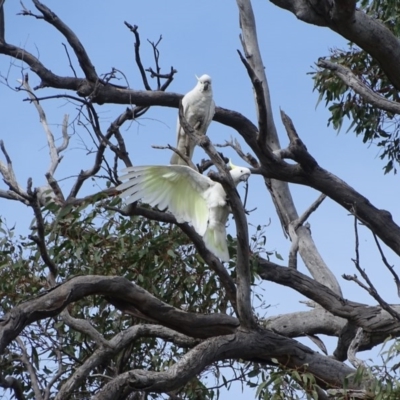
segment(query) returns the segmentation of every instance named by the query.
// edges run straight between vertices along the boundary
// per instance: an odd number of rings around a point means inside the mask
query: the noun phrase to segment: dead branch
[[[75,318],[71,316],[67,308],[65,308],[60,314],[61,317],[65,324],[73,329],[82,333],[88,336],[100,347],[111,347],[111,344],[87,321],[83,319]]]
[[[375,287],[372,283],[364,269],[361,268],[360,261],[359,248],[358,225],[357,227],[358,221],[356,217],[354,219],[355,243],[355,247],[356,259],[352,259],[353,262],[356,268],[366,282],[368,286],[363,285],[357,278],[356,276],[351,277],[347,275],[342,276],[347,280],[351,280],[357,283],[361,287],[365,290],[379,303],[381,307],[389,313],[395,319],[400,322],[400,314],[398,313],[386,302],[383,299],[379,294]]]
[[[264,150],[267,155],[271,152],[267,144],[268,140],[267,139],[268,130],[267,117],[268,114],[262,81],[258,78],[256,73],[252,67],[243,56],[239,50],[237,51],[239,56],[247,71],[253,86],[256,102],[257,107],[258,127],[259,132],[258,137],[258,141],[260,148]],[[245,45],[242,39],[242,44],[246,51]],[[250,57],[247,53],[245,57]]]
[[[365,363],[361,360],[356,357],[356,354],[360,346],[361,341],[362,343],[364,332],[363,334],[363,330],[360,326],[360,328],[358,328],[355,336],[350,345],[348,349],[347,355],[350,362],[355,368],[359,368],[360,366],[364,366],[365,368]]]
[[[255,326],[255,322],[251,304],[250,274],[249,251],[248,226],[243,206],[235,186],[227,168],[223,160],[219,154],[215,149],[207,135],[201,136],[200,138],[196,136],[195,131],[187,122],[184,115],[182,106],[179,107],[179,118],[181,127],[190,138],[201,146],[205,151],[218,170],[220,176],[210,173],[210,178],[221,183],[229,199],[235,220],[238,246],[237,249],[236,279],[237,293],[237,306],[240,320],[243,325],[248,328]]]
[[[35,394],[35,398],[38,400],[43,400],[43,398],[39,385],[38,381],[38,377],[36,373],[36,371],[29,359],[29,358],[25,345],[22,340],[19,336],[16,340],[21,351],[21,360],[25,367],[28,372],[30,378],[30,382],[32,386],[33,391]]]
[[[162,146],[152,145],[151,147],[155,149],[167,149],[172,151],[178,155],[182,160],[184,160],[189,167],[197,171],[198,171],[197,167],[196,166],[189,157],[185,154],[184,154],[176,148],[168,144],[167,146]]]
[[[18,182],[13,168],[12,161],[6,150],[4,143],[1,139],[0,142],[0,149],[3,153],[6,159],[7,165],[5,165],[0,159],[0,173],[3,177],[4,181],[11,190],[7,192],[1,191],[5,198],[11,198],[15,200],[19,200],[25,204],[29,201],[29,197],[25,190],[20,186]]]
[[[35,6],[42,14],[46,22],[52,25],[65,37],[72,48],[77,58],[81,68],[85,75],[88,80],[92,82],[97,82],[98,78],[95,68],[92,63],[84,47],[74,32],[51,10],[46,6],[37,0],[32,0]],[[26,15],[30,14],[24,13]]]
[[[146,74],[141,60],[140,51],[140,46],[141,42],[140,40],[140,36],[138,32],[138,26],[136,25],[133,26],[126,21],[123,22],[134,35],[135,37],[134,50],[135,48],[135,60],[141,75],[144,86],[146,90],[152,90],[148,82]]]
[[[50,176],[53,176],[62,158],[59,154],[68,147],[69,140],[69,136],[67,131],[68,125],[68,115],[64,115],[63,126],[62,124],[63,143],[58,147],[56,146],[54,136],[48,124],[46,115],[42,107],[33,92],[29,84],[28,79],[28,75],[25,75],[24,80],[18,80],[27,92],[39,115],[40,121],[46,134],[47,143],[49,148],[50,160],[50,164],[49,168],[47,172]]]
[[[383,262],[384,264],[392,275],[396,284],[398,296],[400,297],[400,280],[397,274],[394,269],[394,266],[391,266],[388,262],[379,243],[378,239],[374,232],[372,232],[375,242],[377,246]]]
[[[248,153],[245,154],[242,149],[240,145],[240,144],[236,138],[234,138],[229,141],[225,141],[225,144],[216,144],[215,147],[229,147],[233,148],[240,157],[254,168],[259,168],[259,164],[257,160],[252,154]]]

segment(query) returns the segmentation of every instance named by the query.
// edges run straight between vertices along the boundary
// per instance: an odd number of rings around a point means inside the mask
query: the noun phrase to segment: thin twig
[[[196,166],[189,157],[185,154],[184,154],[176,148],[168,144],[166,145],[168,146],[162,146],[154,145],[150,146],[155,149],[168,149],[172,151],[178,155],[181,159],[185,161],[188,166],[197,171],[198,170]]]
[[[358,280],[354,279],[355,277],[348,279],[349,277],[346,275],[342,276],[348,280],[352,280],[359,284],[365,290],[379,303],[381,307],[385,310],[394,318],[398,321],[400,321],[400,314],[395,311],[389,304],[385,302],[379,294],[366,273],[360,266],[359,243],[358,229],[357,224],[358,220],[356,216],[354,218],[355,242],[355,247],[356,259],[352,259],[355,266],[360,273],[364,280],[367,282],[368,286],[362,285]]]
[[[21,356],[21,360],[29,374],[30,380],[35,397],[36,400],[43,400],[42,394],[39,386],[38,379],[35,369],[29,359],[28,355],[27,350],[21,338],[19,336],[15,339],[19,346],[21,350],[22,355]]]
[[[379,243],[378,239],[375,233],[373,231],[372,233],[374,239],[380,253],[382,260],[384,264],[394,277],[394,280],[396,284],[398,295],[400,298],[400,280],[398,276],[394,270],[394,266],[391,266],[388,262]]]
[[[150,91],[152,89],[149,84],[147,78],[141,59],[140,54],[140,36],[138,32],[138,27],[137,25],[133,25],[133,26],[126,21],[123,22],[134,35],[135,37],[135,42],[134,46],[135,50],[135,60],[140,72],[145,89]]]
[[[64,47],[69,63],[69,65],[75,77],[77,77],[76,71],[75,70],[72,64],[72,63],[67,47],[63,42],[62,45]]]

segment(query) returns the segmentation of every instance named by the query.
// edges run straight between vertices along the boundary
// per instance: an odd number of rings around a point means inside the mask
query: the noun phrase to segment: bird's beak
[[[209,86],[209,84],[210,83],[206,82],[204,84],[204,90],[207,91]]]
[[[248,179],[250,175],[251,174],[245,174],[241,176],[240,180],[246,182]]]

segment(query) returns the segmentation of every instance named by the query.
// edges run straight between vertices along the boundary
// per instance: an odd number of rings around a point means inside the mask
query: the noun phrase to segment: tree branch
[[[32,386],[33,391],[35,395],[35,399],[39,400],[43,400],[43,397],[39,386],[38,379],[36,372],[31,362],[30,362],[28,354],[25,346],[21,338],[17,338],[16,340],[21,350],[21,360],[25,367],[28,373],[30,378],[30,382]]]
[[[333,2],[326,0],[269,0],[274,4],[293,13],[298,19],[311,24],[328,27],[350,41],[356,44],[377,60],[389,79],[396,88],[400,91],[400,77],[397,66],[400,65],[400,44],[397,37],[386,27],[379,20],[367,15],[364,11],[354,9],[354,0],[347,2],[343,0]],[[332,10],[332,3],[334,6]]]
[[[81,384],[88,376],[92,370],[117,354],[131,343],[142,337],[158,337],[184,347],[193,347],[197,342],[193,339],[164,327],[156,325],[145,324],[133,326],[117,334],[105,345],[100,346],[68,379],[62,386],[54,400],[63,400],[70,397],[73,393],[73,390]]]
[[[217,180],[215,174],[210,173],[210,178],[216,180],[221,183],[229,200],[235,220],[238,246],[237,247],[236,280],[236,304],[241,324],[248,328],[255,326],[255,322],[251,304],[250,273],[249,251],[248,228],[247,221],[242,203],[238,193],[224,161],[211,143],[207,135],[201,136],[200,138],[196,136],[195,131],[187,122],[184,115],[182,106],[179,109],[179,116],[180,124],[186,134],[194,140],[199,142],[200,146],[204,149],[222,176],[222,180]]]
[[[24,327],[38,320],[57,315],[68,305],[84,297],[97,294],[117,299],[122,304],[131,304],[146,316],[156,320],[167,327],[196,338],[205,338],[210,336],[227,334],[235,331],[239,324],[237,319],[224,314],[213,314],[209,315],[190,313],[179,310],[157,299],[142,288],[122,277],[109,277],[89,275],[75,277],[38,297],[14,307],[10,312],[3,316],[0,322],[0,355],[4,352],[5,347],[21,332]]]
[[[322,68],[325,68],[330,70],[338,77],[348,86],[364,99],[364,101],[378,108],[386,111],[393,114],[400,114],[400,104],[396,102],[389,100],[373,91],[368,87],[348,68],[344,66],[330,62],[329,60],[319,59],[317,65]]]
[[[383,342],[389,335],[396,336],[400,336],[400,323],[392,317],[390,313],[382,307],[376,306],[369,306],[348,300],[336,294],[330,289],[309,277],[292,268],[282,267],[263,259],[259,259],[259,263],[258,272],[261,278],[289,287],[304,295],[309,299],[314,301],[334,315],[348,320],[352,322],[357,326],[362,328],[369,336],[369,343],[362,346],[362,349],[369,349],[375,345]],[[400,306],[392,306],[395,310],[399,310]]]
[[[44,18],[48,23],[52,25],[65,37],[72,48],[85,75],[88,80],[95,83],[98,79],[98,77],[94,67],[84,47],[74,32],[51,10],[46,6],[37,0],[32,0],[36,8],[42,13]]]
[[[28,79],[28,75],[25,75],[24,80],[18,80],[27,92],[32,102],[35,106],[39,115],[40,121],[46,134],[46,137],[49,149],[50,159],[50,165],[47,173],[53,176],[61,160],[60,153],[68,147],[69,140],[69,136],[67,131],[68,123],[68,115],[65,115],[64,118],[62,131],[63,135],[63,144],[59,147],[56,146],[54,136],[51,130],[47,121],[46,115],[42,107],[33,92],[29,84]]]
[[[281,364],[299,371],[306,370],[316,376],[317,383],[324,387],[328,385],[341,387],[344,378],[354,371],[354,370],[335,360],[327,358],[290,339],[277,335],[270,331],[261,329],[257,331],[246,332],[239,330],[236,334],[211,338],[206,340],[191,350],[175,364],[165,371],[159,372],[139,370],[132,370],[122,374],[104,386],[101,391],[96,394],[93,399],[98,400],[108,399],[122,392],[125,397],[133,391],[140,390],[148,392],[168,392],[179,388],[204,369],[208,365],[220,359],[233,358],[266,360],[271,357],[276,358]],[[361,387],[350,378],[349,387],[354,388]]]

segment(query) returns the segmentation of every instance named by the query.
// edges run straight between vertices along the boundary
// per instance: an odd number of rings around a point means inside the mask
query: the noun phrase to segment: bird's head
[[[210,76],[206,74],[205,74],[200,77],[195,76],[198,82],[197,86],[198,85],[199,87],[201,92],[211,90],[211,83],[212,81]]]
[[[237,166],[233,165],[233,162],[232,164],[231,160],[229,164],[231,168],[230,173],[235,184],[236,185],[241,181],[247,181],[251,173],[249,169],[245,167]]]

